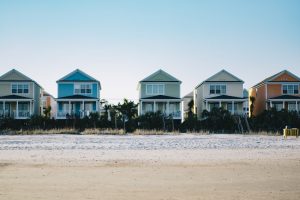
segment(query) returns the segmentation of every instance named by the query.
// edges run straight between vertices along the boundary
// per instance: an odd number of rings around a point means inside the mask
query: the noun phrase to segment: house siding
[[[41,96],[42,92],[40,87],[36,84],[34,84],[34,110],[33,114],[36,115],[41,115]]]
[[[165,86],[165,93],[164,95],[177,98],[180,98],[180,83],[173,83],[155,82],[144,82],[140,83],[140,88],[139,97],[141,98],[145,98],[150,97],[155,95],[147,95],[146,92],[146,85],[149,84],[164,84]]]
[[[73,95],[74,93],[74,84],[72,83],[62,83],[64,84],[59,83],[58,86],[58,98],[60,98]]]
[[[16,81],[18,82],[11,81],[7,81],[9,82],[0,82],[0,96],[3,96],[12,95],[12,92],[11,87],[12,83],[24,83],[29,85],[29,93],[25,94],[14,94],[16,95],[25,97],[29,98],[33,98],[33,85],[36,83],[30,82],[24,82]]]
[[[216,82],[205,82],[197,88],[196,87],[194,96],[195,102],[195,108],[193,109],[198,111],[194,114],[197,114],[198,118],[200,118],[202,113],[205,109],[205,105],[204,100],[205,98],[209,98],[213,97],[220,96],[220,94],[210,94],[210,85],[220,84],[225,85],[226,85],[226,95],[231,96],[239,97],[242,98],[243,96],[243,83],[241,82],[223,82],[220,81]],[[221,78],[215,79],[218,80],[223,79],[224,77],[228,78],[226,74],[223,76],[222,74]],[[242,106],[239,107],[239,109],[242,110]]]
[[[69,96],[75,95],[74,94],[74,84],[76,84],[76,81],[72,82],[74,83],[58,83],[58,98]],[[99,92],[98,94],[99,87],[97,83],[92,83],[92,93],[90,94],[83,94],[86,96],[97,98],[99,98]],[[82,83],[84,82],[80,82],[78,83]]]
[[[255,99],[253,115],[256,116],[260,114],[265,110],[267,109],[266,104],[268,99],[283,95],[282,92],[282,85],[285,84],[294,84],[294,82],[298,82],[300,81],[287,73],[283,73],[283,74],[269,81],[258,86],[252,87],[249,92],[249,111],[251,105],[250,98],[251,96],[255,97]],[[298,94],[294,96],[300,96],[300,94]],[[299,85],[299,83],[295,84]]]

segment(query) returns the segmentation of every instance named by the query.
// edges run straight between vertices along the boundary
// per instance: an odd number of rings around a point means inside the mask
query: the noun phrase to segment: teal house
[[[92,113],[99,112],[99,105],[101,85],[99,81],[89,75],[78,69],[75,70],[57,81],[58,88],[57,105],[57,114],[56,119],[65,119],[71,117],[75,117],[82,118],[88,116]]]
[[[6,117],[10,117],[16,119],[25,119],[29,118],[34,115],[41,115],[42,110],[41,109],[41,97],[43,92],[43,88],[36,82],[30,78],[18,71],[14,69],[12,69],[0,77],[0,118]]]
[[[161,69],[140,81],[138,85],[139,97],[139,106],[138,110],[139,115],[143,115],[149,112],[159,112],[174,119],[181,120],[182,116],[181,115],[181,106],[180,91],[181,81]]]

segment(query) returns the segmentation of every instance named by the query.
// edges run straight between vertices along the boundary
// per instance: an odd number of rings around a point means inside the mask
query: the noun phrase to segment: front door
[[[75,105],[75,112],[76,116],[80,116],[80,102],[76,102]]]

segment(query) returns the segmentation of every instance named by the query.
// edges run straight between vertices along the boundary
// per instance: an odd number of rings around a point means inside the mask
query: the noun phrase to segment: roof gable
[[[75,70],[58,80],[57,82],[72,81],[90,81],[99,82],[99,81],[82,71],[78,69]]]
[[[291,81],[292,82],[296,81],[300,81],[300,78],[290,72],[286,70],[283,71],[277,74],[269,80],[267,81],[283,82],[287,82]]]
[[[207,82],[230,82],[228,81],[233,82],[243,82],[243,81],[232,74],[223,69],[224,70],[222,70],[209,78],[204,81]]]
[[[235,76],[227,71],[223,69],[223,70],[220,71],[207,79],[196,86],[196,88],[197,88],[203,84],[203,83],[208,82],[239,82],[244,83],[244,81]]]
[[[20,72],[14,69],[13,69],[4,74],[0,77],[0,81],[34,81]]]
[[[181,81],[164,71],[160,69],[161,70],[159,70],[142,80],[139,82],[180,82],[181,84]]]
[[[292,73],[287,70],[284,70],[280,72],[267,78],[255,85],[252,87],[257,87],[261,85],[266,83],[267,82],[300,82],[300,78],[296,76],[296,75]]]

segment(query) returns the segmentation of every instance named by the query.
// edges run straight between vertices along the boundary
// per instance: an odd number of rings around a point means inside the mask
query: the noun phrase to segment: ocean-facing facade
[[[295,111],[300,112],[300,94],[299,92],[300,78],[294,74],[286,70],[280,72],[263,80],[261,82],[250,88],[249,93],[249,108],[251,108],[251,104],[253,104],[253,115],[255,116],[261,114],[264,110],[268,110],[274,107],[278,111],[283,109],[289,111]],[[253,100],[251,102],[250,96]]]
[[[27,119],[34,115],[41,115],[42,111],[41,106],[41,97],[43,92],[43,88],[37,83],[33,80],[20,72],[14,69],[13,69],[8,72],[4,74],[0,78],[0,117],[9,117],[17,119]]]
[[[201,117],[201,115],[204,110],[211,111],[215,107],[222,107],[227,110],[231,112],[231,114],[243,115],[245,113],[243,109],[244,105],[248,98],[244,98],[243,91],[243,87],[244,81],[243,81],[237,77],[230,73],[225,70],[221,70],[221,71],[212,76],[199,84],[194,90],[194,111],[199,120]]]
[[[92,113],[96,113],[99,112],[99,106],[100,94],[101,86],[99,81],[82,71],[77,69],[72,72],[57,81],[58,88],[57,103],[57,108],[56,119],[64,119],[72,117],[82,118],[88,116]]]
[[[166,116],[173,117],[171,118],[181,120],[182,116],[181,115],[181,108],[180,89],[181,81],[164,71],[160,69],[154,73],[139,82],[138,86],[139,96],[139,101],[138,114],[143,115],[149,112],[155,112],[159,111]]]

